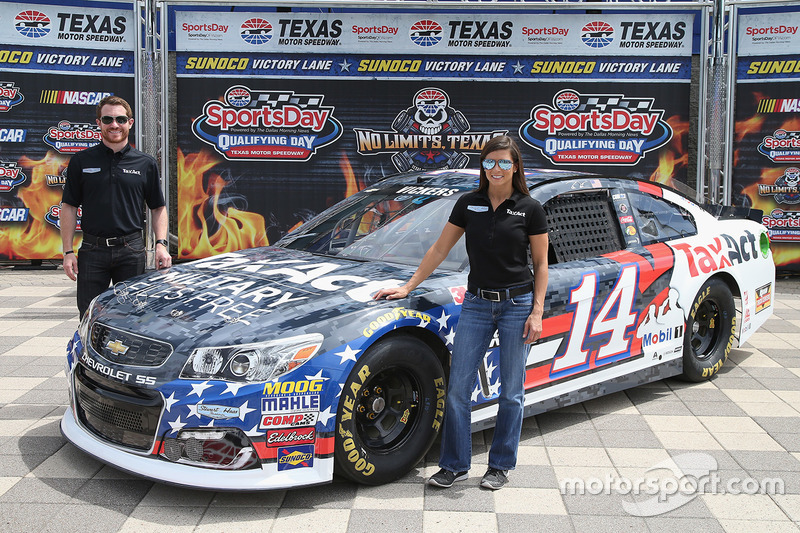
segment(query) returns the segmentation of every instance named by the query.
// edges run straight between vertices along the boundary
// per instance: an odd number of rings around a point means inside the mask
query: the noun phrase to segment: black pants
[[[108,288],[110,281],[116,283],[143,273],[145,269],[146,258],[144,242],[141,237],[135,237],[124,244],[115,246],[108,246],[95,244],[83,243],[78,252],[77,303],[81,319],[93,298],[100,294]]]

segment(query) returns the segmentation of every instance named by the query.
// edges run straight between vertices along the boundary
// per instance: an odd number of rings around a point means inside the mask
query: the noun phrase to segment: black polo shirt
[[[483,191],[475,191],[465,194],[458,199],[449,218],[449,222],[465,229],[467,251],[470,265],[469,284],[484,289],[498,289],[516,286],[532,281],[533,277],[528,265],[529,261],[529,235],[535,235],[547,232],[546,216],[540,203],[529,196],[515,190],[511,197],[499,205],[497,210],[493,211],[487,193]]]
[[[126,235],[142,230],[144,226],[144,206],[154,209],[166,205],[161,189],[157,164],[153,157],[127,145],[122,151],[116,153],[102,142],[94,146],[73,155],[69,162],[62,198],[62,202],[76,207],[81,206],[81,230],[87,234],[103,237],[113,237]]]

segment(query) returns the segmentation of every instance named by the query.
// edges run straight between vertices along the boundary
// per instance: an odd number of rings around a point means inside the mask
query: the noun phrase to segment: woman
[[[480,181],[478,189],[459,198],[439,238],[428,251],[411,279],[403,287],[379,290],[373,298],[403,299],[433,272],[464,232],[470,266],[468,284],[454,341],[439,464],[441,470],[428,480],[428,484],[446,488],[468,477],[471,458],[471,396],[478,370],[495,330],[499,332],[500,346],[499,364],[501,385],[495,431],[489,455],[489,466],[481,482],[482,487],[497,490],[507,483],[507,471],[515,467],[523,414],[525,364],[527,351],[524,345],[535,342],[541,335],[544,300],[548,278],[547,250],[548,246],[546,219],[541,205],[530,197],[525,180],[520,151],[514,140],[505,135],[489,140],[481,153]],[[527,249],[531,254],[533,276],[528,266]]]

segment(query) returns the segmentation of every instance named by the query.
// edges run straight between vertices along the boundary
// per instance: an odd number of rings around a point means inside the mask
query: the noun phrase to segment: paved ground
[[[477,488],[485,466],[490,431],[475,434],[473,477],[446,491],[425,486],[422,480],[436,470],[436,452],[401,481],[383,487],[363,487],[340,481],[323,487],[267,493],[217,493],[177,489],[127,475],[87,457],[63,439],[58,428],[67,400],[63,358],[65,343],[76,328],[75,287],[60,270],[23,270],[0,268],[0,531],[26,532],[157,531],[290,531],[311,530],[360,532],[421,531],[440,533],[452,531],[654,531],[784,532],[800,530],[800,320],[800,282],[795,278],[778,280],[774,317],[743,347],[733,351],[729,362],[712,381],[700,384],[664,381],[525,420],[517,470],[512,472],[510,486],[496,493]],[[567,480],[584,482],[584,490],[568,489]],[[697,479],[706,483],[695,489]]]

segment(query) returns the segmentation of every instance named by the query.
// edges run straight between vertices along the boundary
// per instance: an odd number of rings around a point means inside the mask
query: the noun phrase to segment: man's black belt
[[[531,292],[533,288],[532,282],[527,284],[503,289],[482,289],[472,286],[468,286],[468,291],[483,299],[491,301],[502,301],[524,294]]]
[[[83,242],[94,245],[111,247],[116,246],[121,246],[138,239],[142,238],[142,232],[135,232],[130,234],[122,236],[108,237],[95,236],[83,232]]]

